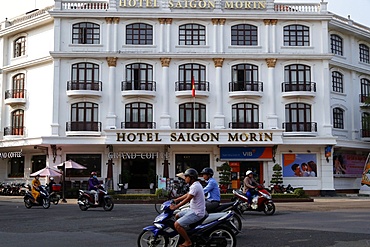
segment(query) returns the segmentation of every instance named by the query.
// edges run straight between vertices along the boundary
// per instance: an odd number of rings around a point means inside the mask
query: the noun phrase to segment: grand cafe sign
[[[168,0],[168,7],[171,9],[216,9],[216,0]],[[226,9],[244,9],[255,10],[266,9],[266,1],[251,1],[235,0],[237,1],[230,0],[226,0],[221,3],[221,8]],[[119,6],[122,8],[159,8],[160,4],[159,5],[160,0],[120,0]]]

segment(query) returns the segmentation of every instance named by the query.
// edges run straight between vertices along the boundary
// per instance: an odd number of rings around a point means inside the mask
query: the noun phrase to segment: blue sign
[[[271,160],[273,156],[272,153],[272,147],[221,147],[220,150],[220,159],[223,160]]]

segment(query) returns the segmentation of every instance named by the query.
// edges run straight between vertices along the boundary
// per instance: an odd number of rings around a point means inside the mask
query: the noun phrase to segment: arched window
[[[82,63],[77,63],[72,65],[71,81],[68,84],[68,90],[92,90],[101,91],[101,83],[99,80],[99,67],[97,64],[84,62]]]
[[[333,109],[333,127],[339,129],[344,129],[344,110],[338,107],[337,107]]]
[[[152,45],[153,43],[153,29],[152,25],[147,24],[143,23],[135,23],[126,26],[126,44],[129,45]]]
[[[200,103],[196,103],[188,102],[190,103],[185,103],[180,105],[179,108],[179,124],[178,122],[176,128],[183,129],[190,129],[194,128],[201,129],[207,129],[211,126],[209,126],[209,122],[206,122],[206,105]]]
[[[370,114],[365,112],[363,114],[362,112],[362,117],[361,122],[362,126],[361,133],[361,137],[370,137]]]
[[[369,101],[370,93],[370,80],[363,78],[360,80],[361,84],[361,89],[360,102],[363,103],[367,102]]]
[[[133,102],[135,103],[126,104],[125,109],[125,121],[124,126],[121,127],[123,128],[130,129],[135,128],[150,129],[155,128],[155,124],[153,121],[153,105],[151,104],[140,102]]]
[[[240,64],[232,66],[232,83],[231,83],[229,88],[231,92],[236,91],[259,91],[259,87],[263,85],[258,81],[258,67],[254,65],[250,64]]]
[[[333,92],[336,92],[343,93],[343,76],[340,72],[334,71],[332,73],[332,88]]]
[[[284,27],[284,46],[309,46],[310,44],[310,36],[309,29],[307,26],[301,25],[290,25]]]
[[[81,22],[83,23],[78,23],[73,25],[72,30],[72,43],[75,44],[100,44],[100,25],[94,23],[88,22]]]
[[[24,110],[20,109],[12,112],[11,129],[11,135],[24,135]]]
[[[283,125],[283,129],[284,128],[286,132],[316,132],[317,130],[317,124],[312,122],[311,121],[311,105],[303,103],[290,103],[292,104],[287,104],[285,107],[285,115],[286,121]]]
[[[360,62],[369,63],[370,63],[369,54],[369,48],[368,46],[364,44],[360,44],[359,47]]]
[[[285,66],[285,81],[283,84],[283,92],[300,91],[309,91],[316,90],[314,86],[314,88],[312,88],[314,84],[311,80],[311,69],[309,66],[300,64],[295,64],[291,65]]]
[[[229,127],[235,129],[257,129],[262,128],[262,123],[259,123],[259,106],[255,104],[249,103],[240,103],[232,105],[232,122]]]
[[[194,63],[187,63],[189,64],[184,64],[179,66],[178,78],[179,80],[176,84],[176,91],[191,90],[192,88],[192,79],[194,79],[194,84],[196,92],[197,91],[209,91],[209,84],[206,80],[206,67],[202,65]]]
[[[153,80],[153,66],[148,64],[142,63],[134,63],[126,66],[126,80],[122,85],[122,90],[142,90],[155,91],[155,83]]]
[[[14,58],[22,56],[23,56],[27,53],[25,53],[26,49],[26,38],[27,37],[23,36],[15,40],[13,44],[14,46],[14,50],[13,54]]]
[[[7,93],[6,96],[6,98],[24,98],[25,96],[25,84],[24,86],[25,80],[25,75],[24,73],[20,73],[12,77],[12,88],[11,93]]]
[[[80,102],[71,105],[71,121],[69,125],[67,125],[67,131],[101,131],[101,124],[98,120],[98,104],[90,102]]]
[[[246,24],[238,24],[240,25],[235,25],[231,27],[231,45],[248,46],[257,46],[258,44],[258,32],[257,27],[252,25]]]
[[[197,24],[185,24],[180,26],[179,29],[179,45],[206,45],[206,31],[205,26]]]
[[[331,44],[331,52],[334,54],[338,55],[343,56],[343,39],[339,36],[335,34],[333,34],[330,36]]]

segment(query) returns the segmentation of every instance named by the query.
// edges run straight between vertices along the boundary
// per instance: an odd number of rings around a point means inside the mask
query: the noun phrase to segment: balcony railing
[[[26,90],[24,89],[13,89],[11,90],[6,90],[5,93],[5,99],[18,99],[25,98],[26,96]]]
[[[139,80],[135,80],[131,81],[122,81],[121,86],[121,91],[136,90],[152,91],[156,91],[156,83],[155,81]]]
[[[364,103],[366,102],[370,104],[370,95],[366,94],[361,94],[360,93],[359,98],[360,103]]]
[[[229,82],[229,92],[242,91],[248,91],[259,92],[263,92],[263,82],[253,81],[255,82],[246,82],[236,81],[234,82]]]
[[[108,1],[86,1],[76,0],[74,1],[63,1],[62,4],[62,9],[65,10],[72,10],[76,9],[77,10],[81,9],[86,10],[105,10],[109,9],[109,5]]]
[[[283,82],[282,85],[282,92],[292,92],[296,91],[301,92],[316,92],[316,83],[314,82]]]
[[[208,122],[194,122],[196,123],[188,122],[176,122],[175,124],[175,128],[178,129],[210,129],[210,123]]]
[[[78,81],[72,80],[74,81],[68,81],[67,84],[67,90],[87,90],[98,91],[102,91],[102,82],[100,81]]]
[[[178,81],[176,82],[175,83],[175,91],[183,91],[192,90],[192,85],[191,81]],[[209,82],[205,81],[196,81],[194,84],[195,91],[209,91]]]
[[[321,11],[321,6],[320,4],[304,3],[295,4],[293,3],[275,3],[274,6],[274,10],[277,12],[298,12],[303,13],[301,12],[312,13],[316,13]]]
[[[361,137],[364,138],[370,138],[370,129],[361,129]]]
[[[5,127],[4,130],[4,134],[5,136],[10,135],[23,136],[25,132],[25,128],[24,126],[20,127],[16,127],[8,126],[10,127]]]
[[[155,129],[156,127],[156,123],[154,122],[121,122],[121,129]]]
[[[251,123],[245,122],[229,122],[229,128],[234,129],[263,129],[263,123],[261,122],[249,122]]]
[[[284,128],[286,132],[317,132],[317,123],[315,122],[284,122],[282,126],[283,130]]]
[[[76,122],[72,121],[66,123],[66,131],[92,131],[101,132],[101,122]]]

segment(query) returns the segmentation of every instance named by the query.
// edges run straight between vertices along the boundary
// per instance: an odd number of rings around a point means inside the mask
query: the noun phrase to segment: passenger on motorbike
[[[257,183],[253,176],[254,176],[254,173],[250,170],[249,169],[246,173],[246,177],[244,178],[243,185],[243,193],[246,194],[246,195],[248,199],[248,207],[250,206],[252,202],[252,198],[255,193],[255,190]]]
[[[32,182],[32,195],[34,199],[34,203],[37,203],[37,200],[40,195],[39,188],[40,185],[41,187],[41,183],[39,179],[40,176],[38,175],[37,174]]]
[[[184,174],[185,178],[185,182],[190,185],[189,192],[181,197],[174,199],[176,205],[171,205],[169,209],[174,210],[184,205],[190,201],[190,206],[188,209],[182,210],[176,215],[176,222],[173,224],[176,230],[185,240],[180,247],[187,247],[193,245],[185,229],[189,228],[189,225],[196,222],[200,220],[204,217],[206,213],[205,206],[205,199],[203,189],[201,185],[198,180],[198,172],[192,168],[188,168]]]
[[[96,205],[99,204],[98,199],[98,188],[100,184],[100,183],[97,178],[97,173],[95,172],[91,172],[91,175],[88,181],[88,190],[89,190],[91,194],[93,194],[95,199],[95,203]]]
[[[212,169],[208,167],[207,167],[202,170],[200,174],[204,176],[203,177],[207,183],[207,184],[203,189],[205,195],[207,195],[206,198],[206,208],[207,212],[210,212],[219,206],[220,202],[220,190],[217,182],[213,177],[214,173]]]
[[[48,186],[48,192],[51,193],[53,192],[53,188],[52,188],[54,184],[55,186],[56,182],[55,182],[53,177],[50,177],[50,180]]]

